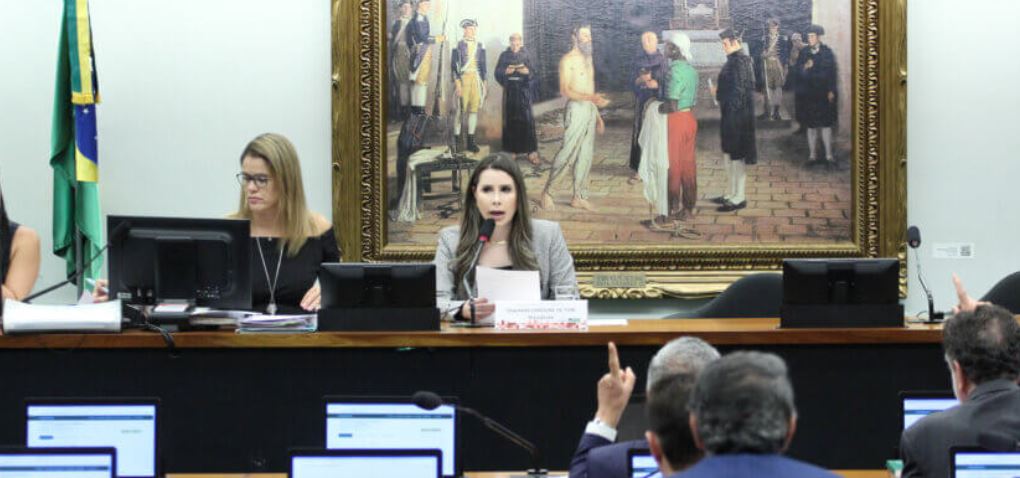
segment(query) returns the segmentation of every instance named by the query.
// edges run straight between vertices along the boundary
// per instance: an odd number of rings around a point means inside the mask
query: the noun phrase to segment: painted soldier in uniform
[[[463,38],[452,52],[451,63],[456,95],[459,100],[454,125],[457,149],[463,143],[461,134],[463,118],[466,113],[468,126],[467,141],[467,150],[477,154],[480,150],[475,139],[479,108],[484,101],[485,93],[486,67],[486,56],[484,46],[476,39],[478,23],[473,19],[463,19],[460,24],[463,31]]]
[[[405,35],[410,55],[409,79],[412,83],[411,90],[410,109],[413,114],[424,114],[427,96],[428,80],[431,70],[433,51],[433,45],[445,41],[444,35],[430,36],[430,25],[428,15],[432,3],[428,0],[418,0],[417,7],[415,12],[406,28]]]
[[[540,164],[532,105],[537,95],[538,75],[531,58],[524,46],[521,33],[512,33],[509,38],[510,46],[499,56],[494,74],[497,81],[503,88],[503,110],[502,149],[515,155],[522,154],[534,165]]]
[[[807,31],[808,46],[802,50],[796,68],[797,73],[796,90],[798,107],[802,110],[802,118],[798,118],[806,129],[809,146],[809,159],[807,166],[823,165],[833,169],[836,165],[833,153],[833,128],[837,121],[837,101],[838,97],[837,84],[837,65],[835,57],[831,49],[822,43],[821,38],[824,34],[824,28],[813,24]],[[820,135],[823,143],[825,159],[819,160],[817,154],[817,143]]]
[[[780,120],[780,106],[782,105],[783,87],[786,75],[786,62],[789,56],[790,44],[788,37],[780,32],[780,23],[778,19],[772,18],[767,21],[768,28],[761,41],[761,52],[760,65],[763,76],[761,86],[763,94],[763,112],[760,119],[767,119]]]
[[[399,18],[393,22],[389,32],[388,47],[390,63],[391,105],[391,114],[394,114],[394,119],[405,120],[409,112],[411,83],[410,78],[410,52],[406,39],[406,30],[411,20],[413,9],[411,0],[400,0],[398,4]]]
[[[719,104],[721,112],[720,132],[721,148],[724,154],[724,164],[729,181],[728,190],[724,195],[711,200],[721,205],[717,210],[721,212],[728,212],[745,208],[747,204],[745,195],[746,177],[746,167],[757,163],[757,153],[755,133],[754,98],[755,80],[752,61],[744,52],[740,35],[729,28],[719,34],[727,60],[719,74],[717,85],[713,92]]]

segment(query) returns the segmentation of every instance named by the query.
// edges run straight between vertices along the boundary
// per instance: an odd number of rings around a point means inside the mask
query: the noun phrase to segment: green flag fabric
[[[66,259],[68,276],[76,272],[76,238],[80,237],[82,262],[86,262],[98,254],[104,244],[98,185],[98,169],[96,107],[99,97],[87,0],[64,0],[64,11],[60,36],[52,123],[50,164],[53,169],[53,253]],[[102,259],[96,258],[84,272],[84,277],[95,279],[101,275]]]

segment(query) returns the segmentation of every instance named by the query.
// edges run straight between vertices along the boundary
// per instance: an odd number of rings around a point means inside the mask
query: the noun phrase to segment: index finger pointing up
[[[616,346],[613,342],[608,342],[608,357],[609,373],[614,377],[619,377],[621,372],[620,368],[620,363]]]

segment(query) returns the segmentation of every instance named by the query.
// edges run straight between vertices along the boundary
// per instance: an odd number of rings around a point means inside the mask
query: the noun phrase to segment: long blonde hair
[[[307,207],[298,155],[292,143],[284,136],[274,133],[265,133],[258,136],[246,145],[240,157],[241,164],[246,156],[265,160],[271,172],[271,181],[275,181],[280,194],[278,213],[284,228],[284,233],[280,245],[292,257],[296,255],[309,237],[315,235],[316,229],[313,217]],[[247,202],[245,188],[241,187],[239,208],[231,217],[246,219],[252,219],[252,214]]]

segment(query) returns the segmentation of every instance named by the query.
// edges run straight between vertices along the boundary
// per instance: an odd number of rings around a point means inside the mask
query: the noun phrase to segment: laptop
[[[628,470],[627,475],[631,478],[663,478],[658,465],[649,449],[643,449],[633,448],[628,450]]]
[[[350,449],[346,450],[290,450],[288,478],[324,478],[347,477],[397,478],[440,478],[442,474],[442,454],[440,450],[410,449]]]
[[[154,398],[28,398],[26,402],[26,447],[114,447],[117,451],[117,466],[116,473],[118,477],[153,478],[158,475],[158,453],[157,432],[159,400]]]
[[[973,447],[953,447],[950,451],[950,466],[951,472],[949,476],[953,478],[1012,478],[1020,476],[1020,451],[1006,452],[995,452]]]
[[[408,397],[328,396],[324,399],[326,416],[326,448],[331,450],[352,449],[439,449],[442,453],[442,476],[447,477],[463,476],[460,455],[460,432],[459,415],[452,403],[456,403],[456,398],[443,397],[444,405],[430,411],[419,408]]]
[[[105,448],[0,448],[0,478],[116,478],[116,450],[110,446]]]
[[[905,429],[924,417],[929,414],[945,410],[954,407],[959,403],[951,391],[903,391],[899,393],[901,401],[901,430]]]

